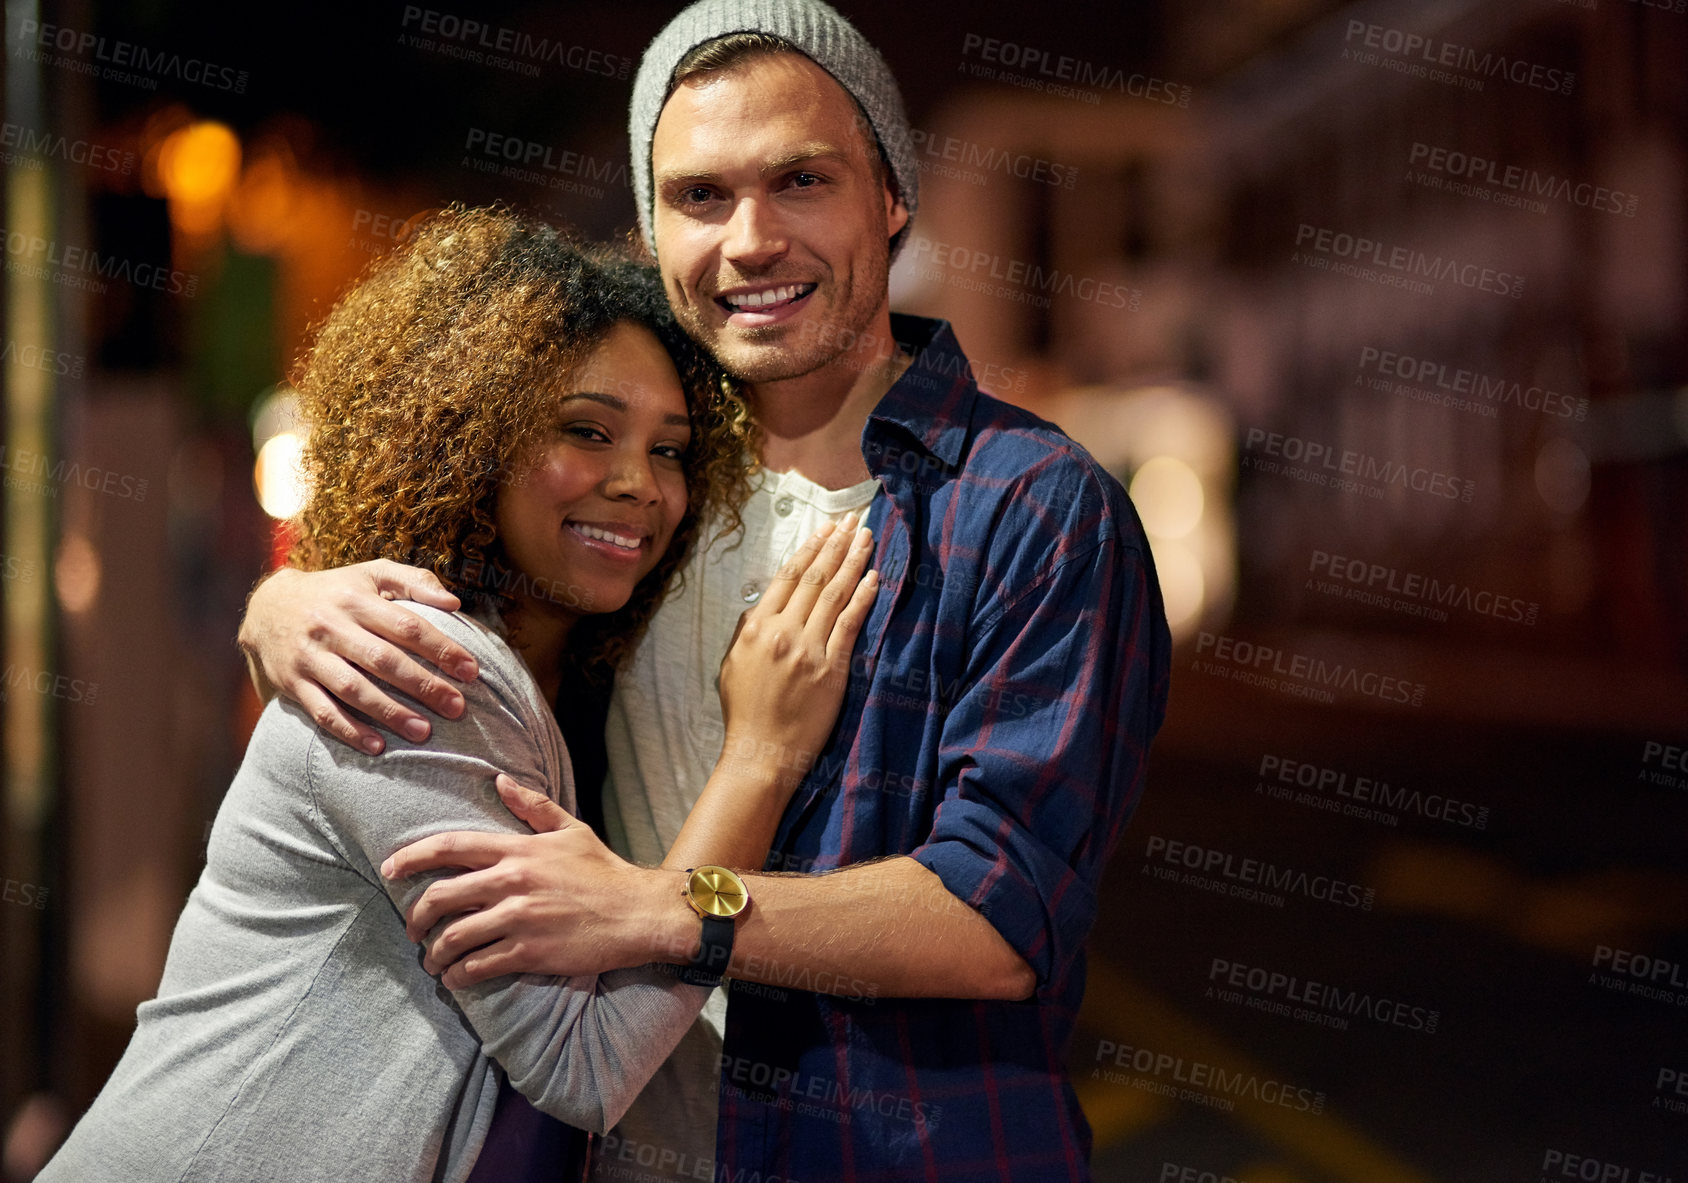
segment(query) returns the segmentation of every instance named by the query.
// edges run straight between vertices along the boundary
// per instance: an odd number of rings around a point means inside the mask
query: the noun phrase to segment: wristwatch
[[[702,941],[700,951],[680,973],[681,979],[693,985],[718,986],[730,963],[737,917],[743,914],[749,904],[749,891],[743,879],[732,870],[716,865],[705,865],[688,871],[683,895],[690,907],[702,918]]]

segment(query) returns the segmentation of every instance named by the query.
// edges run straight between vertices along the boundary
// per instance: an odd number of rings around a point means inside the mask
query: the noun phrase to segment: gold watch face
[[[689,903],[701,915],[735,917],[745,909],[749,899],[748,890],[742,879],[734,871],[718,866],[702,866],[691,871],[687,880],[686,895]]]

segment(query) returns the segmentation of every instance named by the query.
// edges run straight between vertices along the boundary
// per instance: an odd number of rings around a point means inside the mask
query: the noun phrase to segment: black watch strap
[[[718,986],[730,964],[735,930],[734,918],[706,915],[702,917],[701,948],[688,966],[681,969],[680,978],[692,985]]]

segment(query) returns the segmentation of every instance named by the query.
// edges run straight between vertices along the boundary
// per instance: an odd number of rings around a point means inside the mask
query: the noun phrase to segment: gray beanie
[[[641,232],[648,247],[655,253],[650,151],[653,137],[675,67],[694,47],[735,32],[758,32],[783,39],[827,71],[861,105],[889,162],[898,195],[909,214],[909,222],[891,241],[892,260],[908,237],[918,202],[918,166],[898,86],[881,56],[844,17],[822,0],[699,0],[675,16],[645,50],[634,84],[628,122],[634,191]]]

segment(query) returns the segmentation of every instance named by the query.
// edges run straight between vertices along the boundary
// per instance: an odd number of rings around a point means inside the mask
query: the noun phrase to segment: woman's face
[[[614,611],[625,605],[638,581],[652,570],[665,551],[685,511],[687,494],[682,459],[692,434],[681,382],[664,348],[648,328],[625,322],[616,325],[572,372],[559,397],[553,429],[529,472],[500,491],[495,515],[503,547],[518,575],[517,599],[529,609],[573,617]]]

